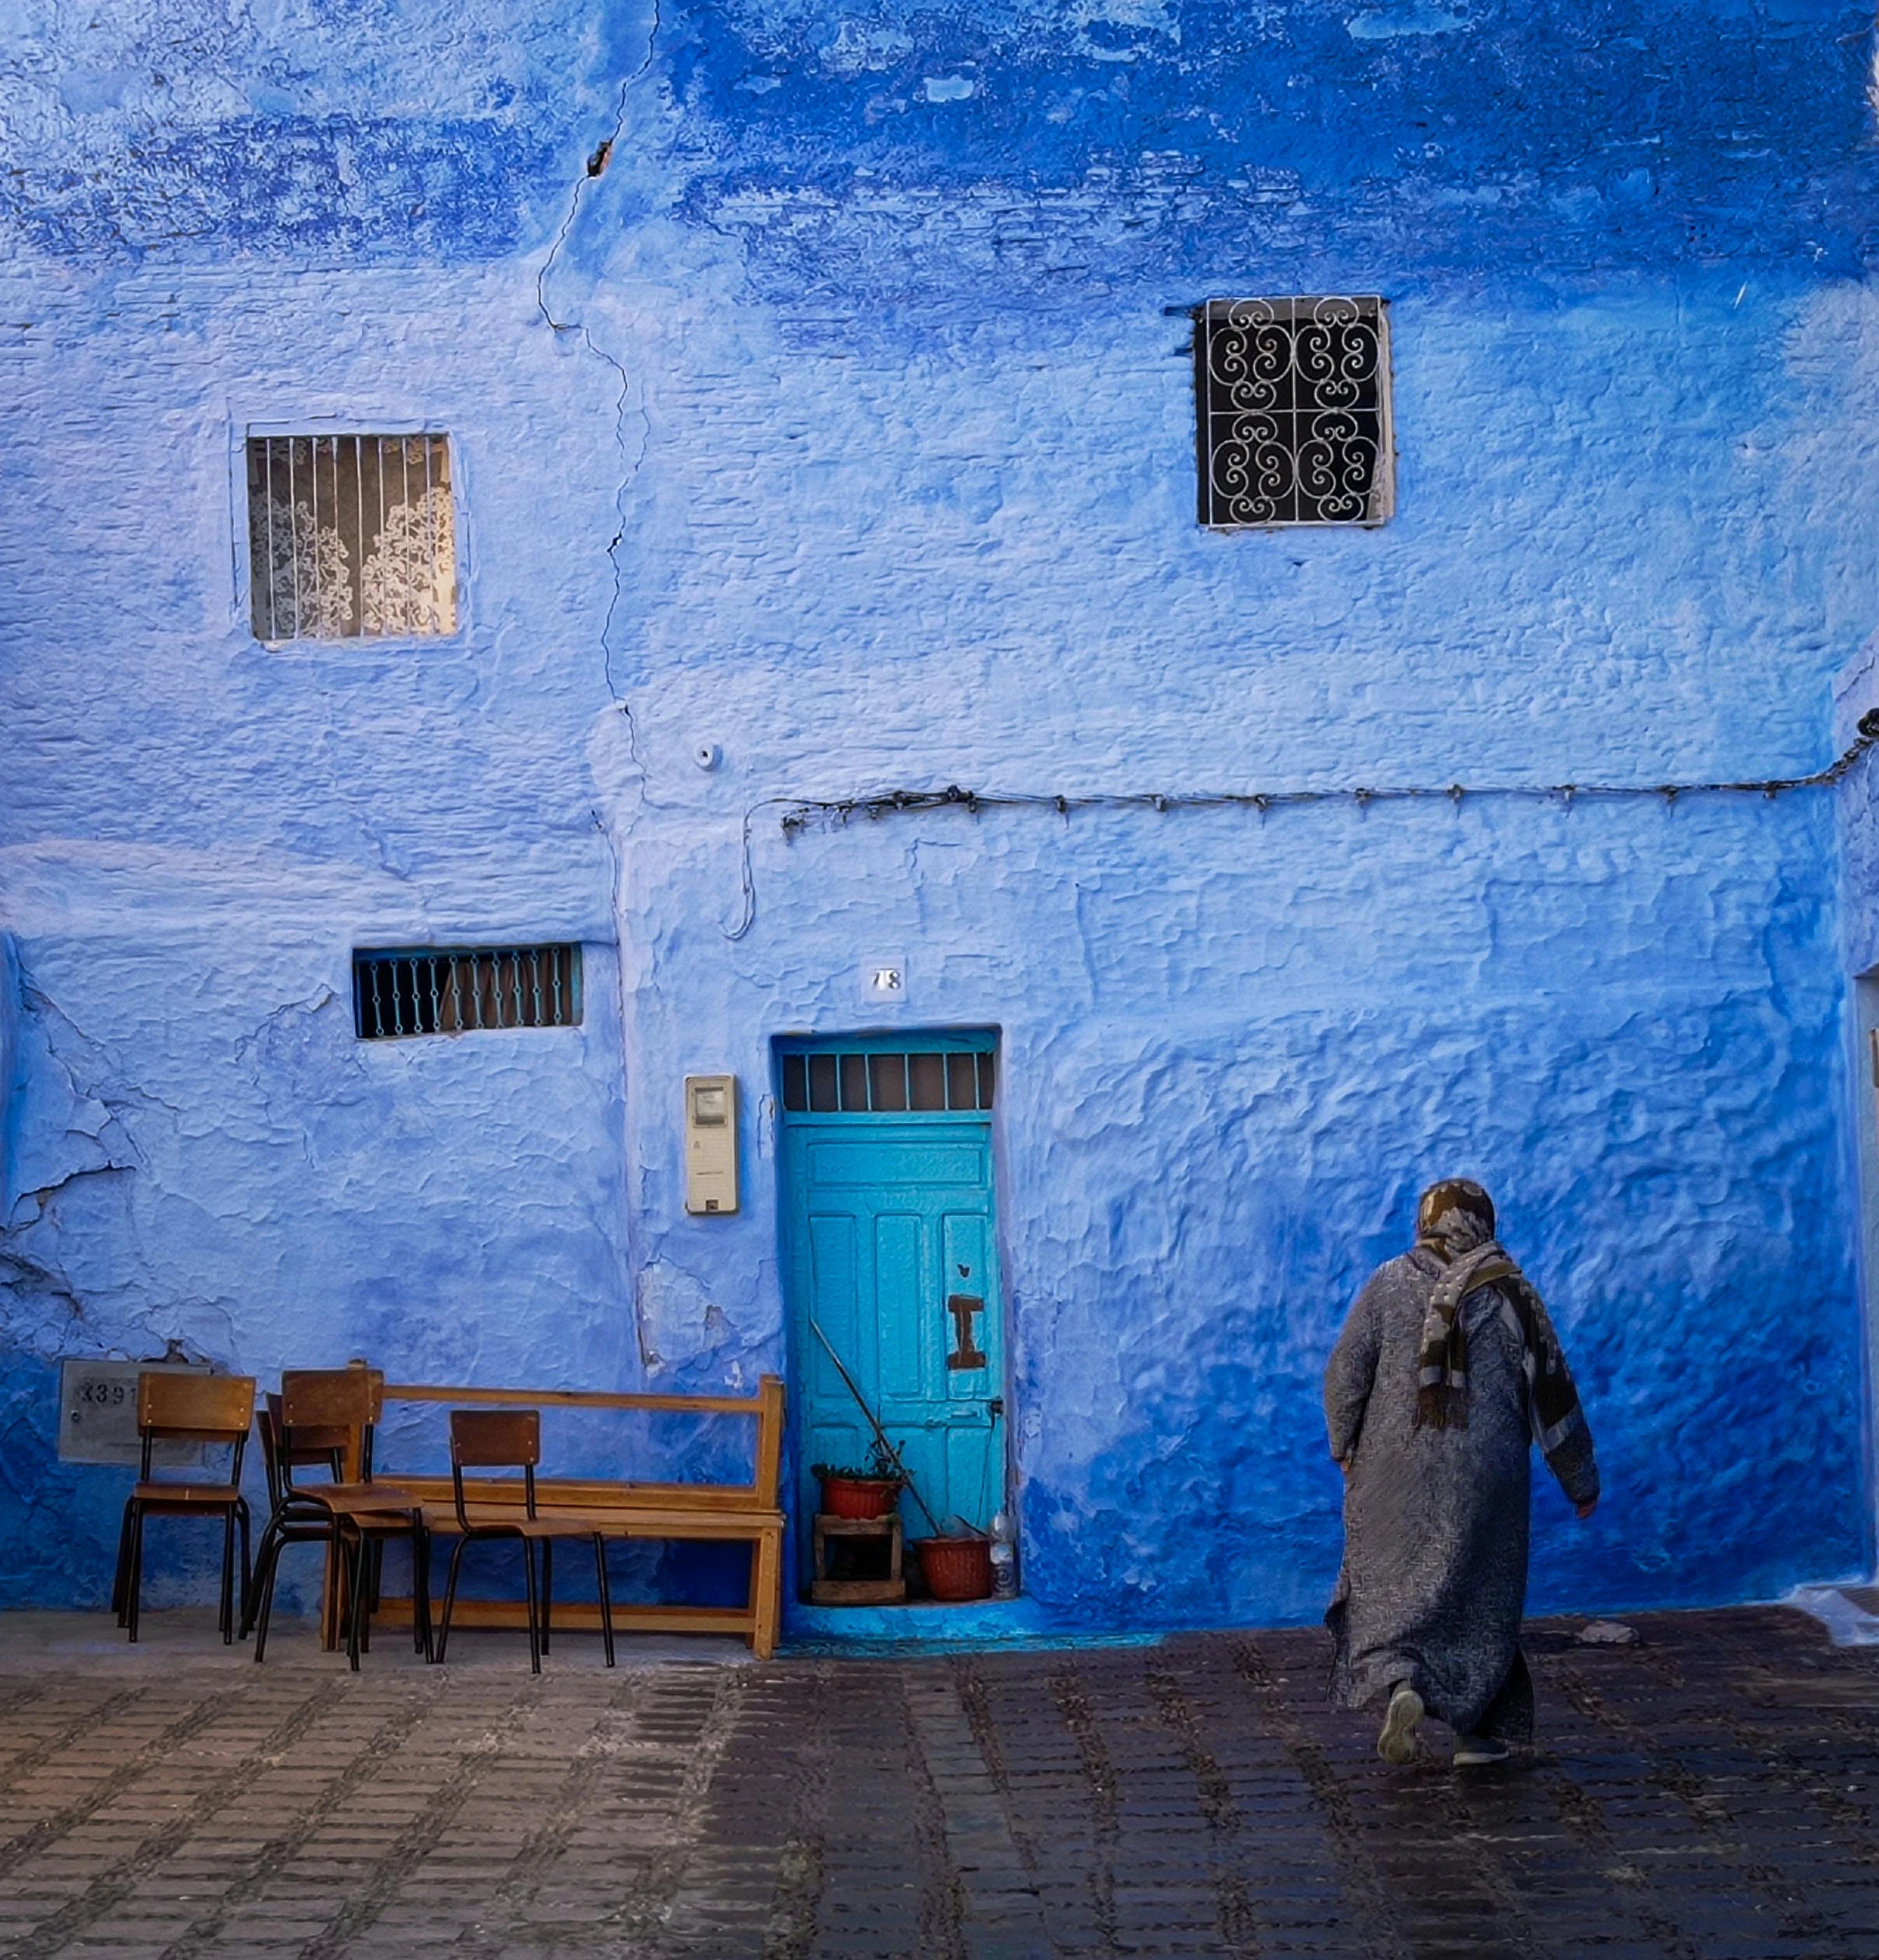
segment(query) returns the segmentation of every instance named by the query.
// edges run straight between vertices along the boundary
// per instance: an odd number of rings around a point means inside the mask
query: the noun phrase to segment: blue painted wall
[[[1669,781],[1807,771],[1835,752],[1831,682],[1879,622],[1869,18],[1847,6],[1099,1],[1047,8],[525,7],[503,0],[76,12],[47,3],[6,24],[0,633],[0,924],[18,944],[16,1089],[5,1112],[0,1571],[16,1603],[101,1600],[124,1478],[52,1464],[51,1366],[60,1353],[191,1348],[258,1373],[358,1354],[430,1377],[716,1388],[783,1365],[770,1039],[863,1027],[862,962],[905,956],[908,1025],[1001,1029],[1000,1200],[1026,1587],[1065,1622],[1144,1626],[1313,1616],[1336,1567],[1338,1494],[1317,1415],[1317,1372],[1365,1269],[1405,1243],[1418,1184],[1452,1170],[1485,1178],[1581,1369],[1610,1497],[1586,1528],[1543,1494],[1535,1602],[1584,1607],[1747,1598],[1866,1565],[1869,1547],[1846,976],[1869,877],[1853,823],[1843,907],[1835,797],[1330,804],[1272,811],[945,812],[782,831],[789,801],[903,787],[1122,792]],[[1381,531],[1209,535],[1195,528],[1187,306],[1210,296],[1343,289],[1392,300],[1399,514]],[[242,604],[241,440],[249,428],[443,428],[455,445],[463,625],[448,642],[259,648]],[[588,947],[584,1028],[361,1046],[346,1002],[352,946],[567,937]],[[744,1212],[708,1222],[682,1214],[680,1078],[724,1067],[747,1085]],[[178,1553],[158,1589],[201,1584]]]

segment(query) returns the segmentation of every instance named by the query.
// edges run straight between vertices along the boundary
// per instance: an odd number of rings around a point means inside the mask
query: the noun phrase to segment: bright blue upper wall
[[[963,271],[994,283],[985,300],[1111,290],[1134,279],[1233,280],[1252,262],[1306,291],[1362,254],[1396,271],[1455,279],[1602,275],[1614,267],[1826,257],[1835,273],[1859,268],[1871,226],[1863,101],[1868,15],[1844,5],[1510,7],[1471,0],[1242,6],[1094,0],[1089,5],[943,9],[740,6],[677,15],[662,34],[676,91],[698,126],[684,211],[747,238],[777,297],[822,293],[883,301],[950,290]]]
[[[861,963],[905,955],[908,1023],[1001,1030],[1000,1211],[1027,1587],[1080,1624],[1309,1616],[1328,1593],[1338,1539],[1315,1378],[1363,1271],[1404,1244],[1419,1182],[1458,1169],[1486,1178],[1581,1370],[1610,1496],[1589,1528],[1543,1497],[1535,1596],[1553,1606],[1735,1599],[1864,1564],[1869,1533],[1833,798],[1434,802],[1227,812],[946,812],[782,833],[788,800],[900,787],[1122,792],[1671,781],[1806,771],[1835,752],[1828,683],[1877,623],[1868,19],[1851,9],[1109,4],[922,12],[725,8],[643,13],[387,5],[35,13],[7,29],[5,375],[0,401],[0,923],[18,942],[20,1086],[6,1109],[2,1481],[39,1508],[0,1516],[0,1566],[17,1600],[94,1600],[104,1591],[122,1476],[50,1466],[54,1356],[189,1344],[257,1372],[359,1354],[435,1378],[715,1386],[783,1365],[770,1038],[862,1026]],[[1398,513],[1382,530],[1206,534],[1195,527],[1188,306],[1209,296],[1343,289],[1392,300]],[[244,613],[240,452],[248,428],[442,428],[456,463],[463,626],[448,642],[259,648]],[[566,937],[588,945],[586,1026],[379,1048],[350,1035],[352,946]],[[743,1213],[683,1216],[678,1081],[722,1067],[747,1085]]]

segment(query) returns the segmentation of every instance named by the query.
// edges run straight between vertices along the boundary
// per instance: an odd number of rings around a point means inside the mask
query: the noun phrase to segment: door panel
[[[841,1142],[817,1141],[813,1146],[813,1174],[816,1185],[825,1190],[844,1187],[871,1190],[881,1186],[954,1186],[976,1191],[986,1183],[986,1150],[974,1136],[957,1143],[901,1143],[845,1140],[858,1134],[857,1128],[850,1128]]]
[[[925,1350],[920,1325],[923,1220],[916,1214],[900,1212],[878,1215],[874,1221],[874,1289],[880,1384],[884,1398],[918,1399],[931,1392],[924,1375]]]
[[[987,1308],[972,1312],[964,1303],[985,1300],[985,1252],[987,1219],[981,1212],[948,1211],[941,1219],[941,1258],[946,1310],[947,1351],[944,1357],[951,1399],[963,1396],[981,1398],[996,1394],[990,1369],[992,1346],[987,1330]],[[969,1364],[974,1353],[982,1357],[978,1365],[953,1365],[957,1362]],[[960,1302],[961,1312],[952,1310]]]
[[[809,1217],[810,1259],[810,1298],[815,1319],[851,1369],[867,1365],[869,1357],[861,1352],[862,1339],[868,1333],[858,1309],[859,1288],[855,1254],[855,1221],[851,1216],[819,1212]],[[816,1341],[809,1356],[810,1392],[820,1400],[835,1401],[844,1392],[840,1377],[822,1344]]]

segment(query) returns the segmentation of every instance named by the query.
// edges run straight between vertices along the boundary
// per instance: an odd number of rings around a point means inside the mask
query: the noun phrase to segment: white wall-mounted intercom
[[[689,1076],[685,1078],[686,1210],[690,1215],[726,1214],[738,1211],[737,1156],[737,1078],[730,1074]]]

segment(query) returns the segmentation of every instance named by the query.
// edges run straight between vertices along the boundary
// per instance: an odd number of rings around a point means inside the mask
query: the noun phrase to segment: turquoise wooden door
[[[786,1285],[791,1313],[792,1391],[800,1518],[812,1514],[817,1499],[811,1465],[866,1466],[872,1430],[828,1352],[833,1348],[899,1450],[921,1496],[941,1523],[955,1514],[983,1528],[1004,1501],[1004,1343],[994,1226],[990,1119],[994,1090],[994,1038],[988,1034],[780,1043]],[[932,1530],[919,1505],[903,1494],[901,1512],[910,1538]]]

